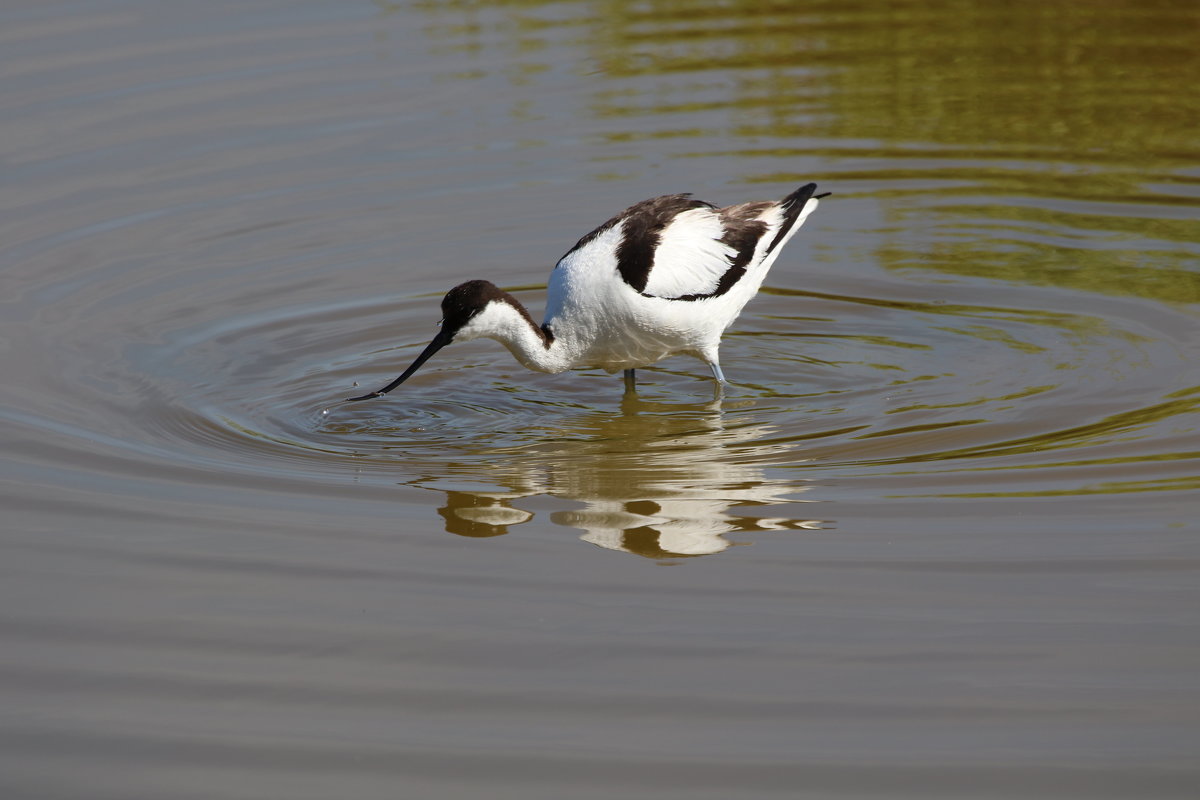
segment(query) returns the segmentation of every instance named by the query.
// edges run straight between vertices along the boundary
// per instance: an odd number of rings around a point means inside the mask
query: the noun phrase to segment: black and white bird
[[[443,299],[440,332],[401,375],[382,389],[349,400],[364,400],[386,394],[408,379],[435,353],[452,342],[488,337],[503,343],[521,364],[532,370],[555,374],[576,367],[600,367],[611,373],[623,370],[628,390],[634,386],[634,370],[677,354],[693,355],[707,363],[719,385],[725,382],[718,355],[721,336],[759,289],[778,254],[818,205],[817,184],[809,183],[777,202],[751,202],[721,208],[680,193],[638,202],[586,235],[558,261],[549,278],[545,318],[539,327],[519,300],[485,280],[472,280],[454,287]]]

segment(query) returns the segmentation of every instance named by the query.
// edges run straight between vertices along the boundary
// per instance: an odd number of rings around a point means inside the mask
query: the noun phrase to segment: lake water
[[[8,2],[0,12],[0,501],[0,793],[6,798],[744,798],[1195,797],[1200,781],[1200,273],[1200,5],[1172,2],[545,2]],[[452,345],[386,400],[338,404],[395,376],[434,334],[440,294],[459,281],[483,276],[515,292],[539,317],[549,268],[583,233],[639,199],[684,190],[721,205],[781,197],[811,179],[830,192],[724,341],[721,361],[733,385],[717,400],[703,363],[679,357],[642,371],[636,397],[603,371],[529,374],[492,341]]]

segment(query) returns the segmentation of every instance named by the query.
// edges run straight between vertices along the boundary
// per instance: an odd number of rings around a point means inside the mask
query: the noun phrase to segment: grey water
[[[1165,2],[876,3],[511,1],[170,3],[103,0],[54,4],[8,2],[0,12],[0,794],[7,798],[766,798],[1195,797],[1200,777],[1200,164],[1197,7]],[[539,317],[547,272],[580,236],[636,200],[683,190],[720,205],[781,197],[811,179],[832,193],[788,247],[721,347],[730,389],[716,399],[704,364],[682,357],[639,371],[639,394],[624,397],[619,374],[529,374],[492,341],[451,345],[386,399],[347,405],[338,401],[391,380],[435,333],[441,293],[465,279],[485,277],[515,293]]]

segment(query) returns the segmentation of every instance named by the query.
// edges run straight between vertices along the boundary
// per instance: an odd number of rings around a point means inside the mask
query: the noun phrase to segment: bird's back
[[[614,369],[653,362],[674,352],[690,352],[707,345],[714,347],[722,332],[756,293],[782,248],[816,206],[815,184],[808,184],[779,202],[750,202],[721,209],[683,194],[658,197],[635,204],[586,235],[559,260],[549,279],[545,321],[555,336],[570,336],[581,360]]]

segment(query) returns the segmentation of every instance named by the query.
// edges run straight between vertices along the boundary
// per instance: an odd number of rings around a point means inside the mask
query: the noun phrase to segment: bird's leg
[[[636,391],[635,386],[635,369],[626,369],[623,374],[624,376],[625,393],[632,393]]]
[[[713,374],[715,380],[714,385],[714,400],[718,402],[724,398],[724,388],[728,384],[718,363],[715,359],[708,362]]]

